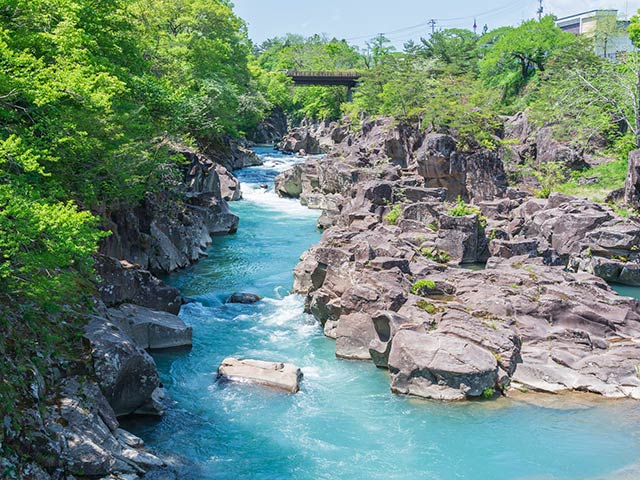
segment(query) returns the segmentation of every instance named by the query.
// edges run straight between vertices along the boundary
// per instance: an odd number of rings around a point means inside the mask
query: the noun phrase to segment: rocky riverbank
[[[126,206],[101,213],[111,234],[102,244],[100,254],[96,256],[97,292],[93,314],[86,317],[84,339],[88,356],[82,366],[60,371],[58,366],[50,378],[35,378],[33,391],[36,401],[47,408],[25,408],[22,415],[22,432],[5,431],[5,440],[25,443],[20,447],[26,456],[2,459],[0,467],[10,478],[57,479],[85,478],[134,479],[155,472],[165,478],[177,478],[180,460],[158,457],[144,448],[143,441],[120,428],[118,418],[127,415],[162,416],[168,401],[161,384],[155,362],[148,351],[191,347],[192,332],[177,315],[183,300],[178,290],[165,284],[155,276],[186,267],[204,256],[213,236],[234,233],[238,227],[238,218],[230,212],[226,202],[241,199],[240,183],[226,167],[237,168],[258,163],[260,159],[241,145],[231,144],[214,158],[195,150],[177,145],[168,146],[173,153],[185,159],[184,169],[173,190],[149,195],[136,207]]]
[[[326,335],[335,339],[337,357],[370,361],[389,370],[392,392],[446,401],[491,396],[514,388],[554,393],[567,390],[591,392],[614,398],[625,397],[640,398],[640,345],[640,306],[636,300],[618,296],[603,279],[638,285],[640,223],[619,217],[610,208],[581,199],[555,194],[545,200],[508,186],[503,160],[504,152],[479,149],[461,151],[452,136],[434,133],[424,135],[411,127],[385,119],[364,123],[357,133],[350,125],[324,125],[321,137],[304,142],[330,145],[330,153],[322,159],[311,159],[278,177],[276,185],[280,195],[300,198],[308,206],[324,210],[319,224],[326,230],[319,244],[304,255],[295,270],[295,291],[306,295],[306,308],[323,324]],[[485,270],[473,271],[463,268],[466,263],[486,263]],[[284,149],[301,133],[297,131],[283,141]],[[561,145],[554,146],[559,155],[566,153]]]

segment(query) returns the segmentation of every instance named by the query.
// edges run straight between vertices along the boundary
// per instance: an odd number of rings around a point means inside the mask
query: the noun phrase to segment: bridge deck
[[[349,71],[342,72],[328,71],[299,71],[289,70],[285,73],[293,80],[296,85],[321,85],[326,86],[335,85],[351,87],[354,87],[361,75],[357,72]]]

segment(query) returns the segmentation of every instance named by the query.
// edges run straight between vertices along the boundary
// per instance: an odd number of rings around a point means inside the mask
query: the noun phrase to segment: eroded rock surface
[[[556,193],[544,201],[506,187],[502,180],[502,165],[494,152],[459,152],[454,138],[439,134],[423,134],[383,122],[366,123],[358,135],[342,130],[329,156],[309,160],[279,177],[279,193],[296,197],[323,210],[321,221],[325,231],[319,244],[304,254],[294,271],[294,290],[306,296],[306,309],[322,323],[326,335],[336,340],[336,356],[369,361],[389,370],[393,392],[444,400],[460,400],[507,391],[511,385],[546,392],[577,390],[613,397],[640,398],[640,304],[635,300],[618,296],[603,280],[640,285],[640,224],[634,219],[623,219],[607,207]],[[486,269],[474,271],[463,268],[466,263],[486,263]],[[459,195],[475,205],[471,206],[451,201]]]
[[[230,212],[227,201],[241,198],[239,183],[229,170],[209,157],[193,149],[177,145],[171,145],[175,154],[185,157],[189,162],[185,167],[183,183],[173,192],[165,192],[147,196],[140,204],[134,207],[128,206],[102,213],[109,221],[106,227],[113,233],[103,240],[100,251],[105,255],[127,261],[155,274],[170,272],[187,266],[197,261],[205,255],[204,250],[211,244],[212,236],[234,233],[238,226],[238,217]]]
[[[300,369],[292,364],[276,362],[269,362],[257,360],[244,359],[238,359],[229,357],[224,360],[218,369],[218,378],[227,381],[243,382],[257,384],[293,393],[299,392],[299,384],[302,378],[302,373]]]

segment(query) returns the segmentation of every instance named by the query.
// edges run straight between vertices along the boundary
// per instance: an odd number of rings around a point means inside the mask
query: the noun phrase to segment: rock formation
[[[256,126],[250,133],[248,138],[255,144],[269,145],[279,143],[288,132],[288,122],[285,113],[280,107],[276,107],[273,111]]]
[[[206,156],[187,148],[173,146],[176,151],[190,161],[184,174],[184,191],[168,192],[148,196],[136,207],[123,207],[104,214],[110,220],[106,227],[113,233],[103,241],[101,251],[104,255],[128,261],[154,273],[164,273],[188,266],[202,257],[211,240],[211,236],[233,233],[237,230],[238,217],[230,212],[225,198],[231,200],[238,199],[240,194],[239,183],[228,171]]]
[[[512,387],[547,392],[578,390],[614,397],[640,398],[640,349],[636,341],[640,333],[640,304],[635,300],[618,296],[601,278],[637,285],[639,223],[617,216],[610,208],[556,193],[546,200],[534,199],[526,193],[507,188],[499,155],[489,151],[458,152],[455,139],[441,134],[422,135],[408,128],[381,121],[366,123],[359,135],[346,134],[325,159],[310,159],[278,178],[277,189],[281,195],[299,197],[303,203],[324,210],[319,223],[326,228],[320,243],[303,255],[294,272],[294,290],[306,296],[306,309],[320,321],[327,336],[335,339],[337,357],[372,361],[379,367],[389,369],[392,392],[449,401],[491,396]],[[485,270],[473,271],[463,268],[465,263],[486,262]],[[453,202],[459,196],[473,203]]]
[[[627,177],[624,192],[624,199],[627,204],[634,208],[640,208],[640,150],[635,150],[629,153],[629,164]]]

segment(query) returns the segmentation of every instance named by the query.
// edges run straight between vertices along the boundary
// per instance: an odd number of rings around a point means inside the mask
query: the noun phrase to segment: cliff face
[[[107,213],[107,228],[113,233],[102,243],[101,254],[128,261],[154,273],[166,273],[185,267],[201,258],[211,241],[211,236],[233,233],[237,230],[238,218],[229,211],[227,200],[236,200],[241,196],[239,183],[227,169],[206,156],[189,149],[183,148],[175,153],[183,156],[190,162],[184,169],[184,184],[180,192],[149,194],[138,206],[132,207],[127,206]]]
[[[473,151],[462,151],[453,137],[441,134],[424,134],[412,126],[400,124],[389,118],[363,122],[361,129],[355,131],[352,125],[333,123],[310,127],[300,127],[283,140],[280,147],[287,151],[302,151],[297,139],[308,147],[313,144],[312,152],[326,151],[330,152],[323,158],[311,159],[276,179],[276,191],[285,196],[301,197],[302,202],[313,206],[321,196],[331,195],[332,202],[338,204],[344,203],[347,192],[361,182],[378,179],[392,181],[402,178],[411,178],[415,185],[430,188],[445,188],[447,199],[455,199],[459,196],[467,200],[471,198],[486,199],[504,195],[508,183],[499,152],[479,148]]]
[[[277,107],[266,118],[262,120],[248,136],[249,140],[257,144],[275,144],[281,141],[284,136],[288,133],[288,121],[284,112],[281,108]]]

